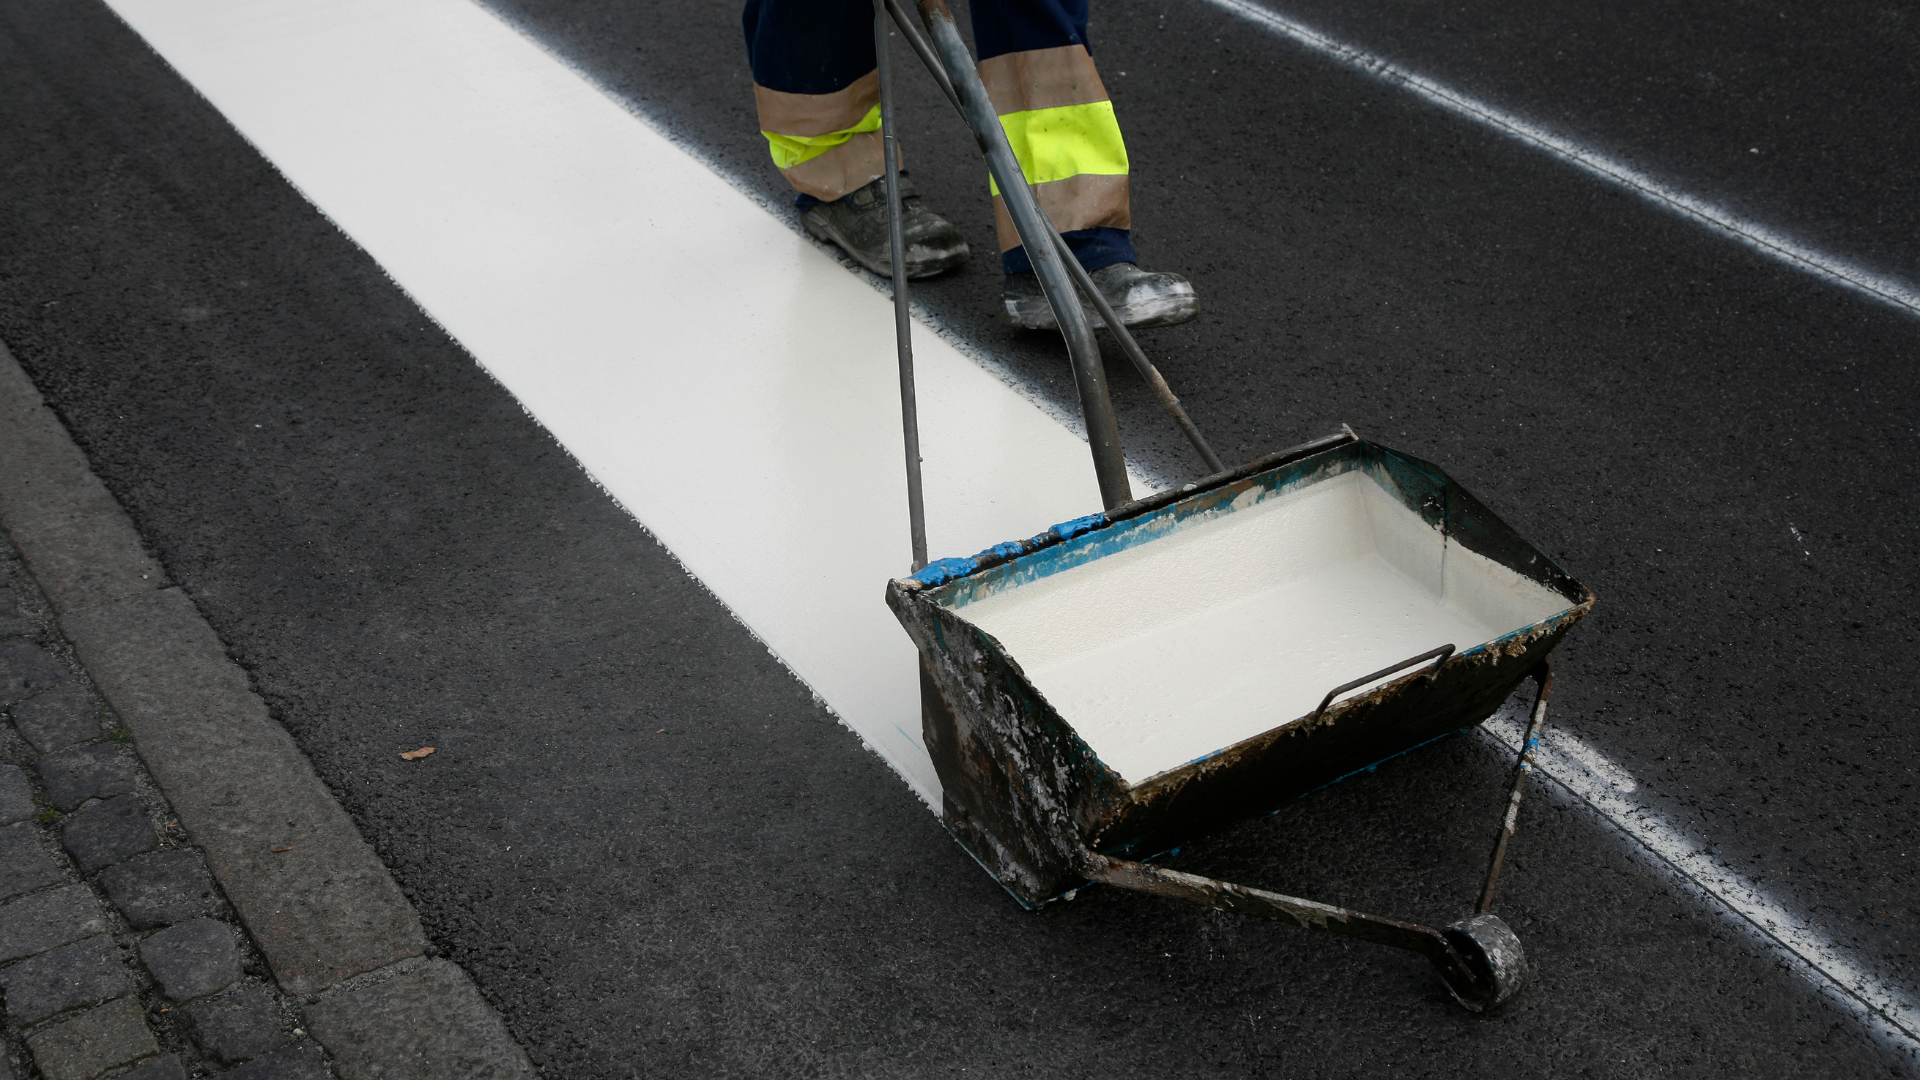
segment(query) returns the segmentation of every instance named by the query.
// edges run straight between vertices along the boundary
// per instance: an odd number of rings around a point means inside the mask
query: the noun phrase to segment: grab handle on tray
[[[1438,660],[1434,667],[1435,673],[1444,665],[1455,650],[1455,644],[1449,643],[1338,686],[1329,691],[1313,714],[1317,720],[1338,696],[1379,679],[1429,660]]]

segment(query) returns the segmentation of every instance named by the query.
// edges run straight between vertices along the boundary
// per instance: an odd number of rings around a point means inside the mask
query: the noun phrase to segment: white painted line
[[[915,652],[882,600],[885,581],[909,568],[891,308],[887,300],[661,135],[469,0],[111,0],[112,6],[318,208],[363,248],[824,701],[936,807],[940,790],[921,742]],[[936,555],[967,554],[1100,508],[1086,446],[1067,429],[930,332],[916,337],[930,538]]]
[[[1638,783],[1631,773],[1564,729],[1550,728],[1546,737],[1554,753],[1563,755],[1589,774],[1596,782],[1621,795],[1629,795],[1638,791]],[[1508,734],[1513,734],[1516,741],[1519,737],[1517,733],[1502,733],[1503,738]],[[1514,747],[1517,753],[1518,744],[1515,740]]]
[[[1920,316],[1920,292],[1912,283],[1874,273],[1842,259],[1800,244],[1770,226],[1755,222],[1662,182],[1640,170],[1572,140],[1544,130],[1515,115],[1397,65],[1248,0],[1204,0],[1213,5],[1332,58],[1407,89],[1441,107],[1531,145],[1592,174],[1694,220],[1773,259]]]
[[[1824,932],[1766,893],[1763,888],[1713,855],[1702,843],[1674,826],[1635,795],[1640,787],[1630,772],[1573,736],[1550,725],[1536,752],[1536,768],[1641,845],[1650,854],[1794,959],[1804,975],[1851,1011],[1872,1030],[1910,1055],[1920,1050],[1920,1004],[1909,990],[1894,984],[1840,948]],[[1482,727],[1486,737],[1516,756],[1525,736],[1525,714],[1510,704]]]

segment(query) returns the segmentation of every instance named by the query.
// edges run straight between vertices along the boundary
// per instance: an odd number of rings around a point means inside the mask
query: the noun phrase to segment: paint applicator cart
[[[917,20],[895,0],[874,0],[914,573],[888,583],[885,599],[920,651],[924,739],[943,788],[943,820],[954,837],[1021,903],[1035,908],[1097,882],[1390,945],[1426,955],[1459,1003],[1478,1012],[1508,999],[1526,979],[1522,945],[1490,908],[1553,681],[1547,655],[1593,605],[1593,595],[1433,465],[1344,432],[1227,470],[1035,203],[944,0],[920,0]],[[927,561],[888,49],[889,15],[975,135],[1059,323],[1073,368],[1105,511],[966,558]],[[1446,734],[1484,722],[1530,676],[1537,684],[1533,713],[1476,913],[1438,929],[1153,866],[1145,860]],[[1141,500],[1133,499],[1086,299],[1210,470],[1203,479]]]
[[[1454,997],[1476,1012],[1508,998],[1525,979],[1525,956],[1510,929],[1487,910],[1528,762],[1524,757],[1478,914],[1440,930],[1151,866],[1142,860],[1490,716],[1530,674],[1539,685],[1526,754],[1538,738],[1548,687],[1547,654],[1592,605],[1594,597],[1433,466],[1346,433],[966,559],[943,559],[888,585],[886,600],[923,654],[925,739],[943,788],[943,821],[961,844],[1023,904],[1037,907],[1095,881],[1410,949],[1431,959]]]

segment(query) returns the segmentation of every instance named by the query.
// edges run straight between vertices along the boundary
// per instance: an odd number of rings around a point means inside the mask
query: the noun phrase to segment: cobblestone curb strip
[[[412,907],[183,591],[172,584],[12,356],[0,344],[0,521],[12,543],[0,542],[0,704],[11,723],[0,727],[0,972],[6,1022],[0,1079],[88,1080],[107,1075],[148,1080],[220,1075],[240,1080],[509,1078],[535,1075],[526,1057],[462,970],[431,953]]]

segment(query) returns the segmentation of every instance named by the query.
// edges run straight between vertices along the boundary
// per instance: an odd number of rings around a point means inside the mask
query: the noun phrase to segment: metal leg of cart
[[[1533,769],[1536,750],[1545,727],[1547,703],[1553,680],[1551,661],[1543,661],[1533,674],[1536,684],[1536,698],[1529,725],[1523,741],[1513,780],[1505,818],[1490,859],[1489,869],[1477,910],[1481,914],[1490,910],[1508,845],[1517,829],[1518,815],[1526,780]]]
[[[1090,880],[1126,889],[1179,899],[1220,910],[1288,922],[1306,929],[1325,931],[1419,953],[1430,960],[1449,992],[1464,1007],[1477,1013],[1489,1010],[1511,998],[1525,984],[1529,970],[1521,943],[1507,924],[1489,910],[1507,847],[1516,829],[1520,802],[1546,716],[1546,702],[1552,679],[1551,665],[1543,663],[1533,674],[1537,688],[1531,722],[1519,758],[1505,816],[1476,914],[1441,929],[1432,928],[1091,852],[1083,853],[1082,868]],[[1429,653],[1363,680],[1356,686],[1434,655]]]

